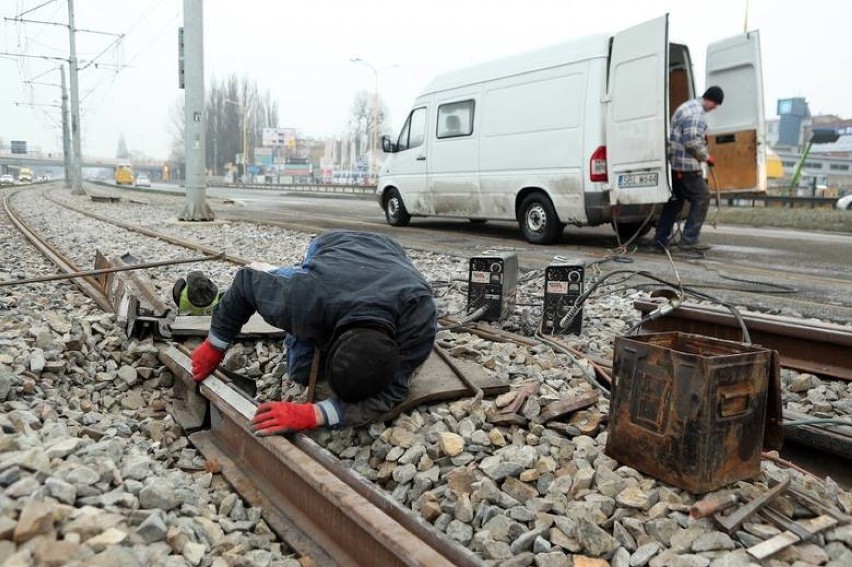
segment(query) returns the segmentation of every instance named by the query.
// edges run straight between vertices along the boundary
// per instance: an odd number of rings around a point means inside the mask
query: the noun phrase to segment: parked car
[[[836,203],[836,209],[841,210],[848,210],[852,211],[852,193],[839,199]]]
[[[151,187],[151,182],[147,175],[143,174],[140,174],[136,177],[135,186],[140,187]]]
[[[0,185],[14,185],[15,181],[13,176],[9,174],[3,174],[0,178]]]

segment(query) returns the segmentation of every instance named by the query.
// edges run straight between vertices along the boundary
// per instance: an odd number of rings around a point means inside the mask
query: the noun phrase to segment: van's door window
[[[438,121],[436,132],[439,139],[467,136],[471,135],[473,131],[474,101],[472,100],[463,101],[450,103],[439,106],[437,116]]]
[[[397,151],[403,151],[408,149],[409,130],[410,128],[411,115],[409,115],[402,129],[398,139],[397,147]]]
[[[423,142],[425,138],[426,116],[426,108],[417,108],[412,111],[405,123],[398,139],[397,151],[402,151],[420,146]]]
[[[420,146],[424,142],[426,127],[426,108],[420,108],[414,110],[411,115],[410,122],[410,131],[408,148],[414,148]]]

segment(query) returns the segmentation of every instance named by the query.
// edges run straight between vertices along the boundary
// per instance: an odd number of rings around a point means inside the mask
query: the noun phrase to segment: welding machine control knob
[[[497,273],[502,271],[502,266],[500,262],[494,262],[490,265],[490,269],[492,273]]]
[[[581,273],[578,271],[573,271],[568,274],[568,277],[569,281],[573,281],[575,282],[580,280],[581,278]]]

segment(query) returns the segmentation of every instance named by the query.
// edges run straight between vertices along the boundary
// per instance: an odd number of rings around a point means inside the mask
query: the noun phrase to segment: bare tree
[[[245,77],[240,80],[235,74],[230,76],[218,82],[215,78],[211,81],[207,104],[207,167],[217,173],[221,173],[224,163],[234,162],[237,154],[243,152],[243,128],[245,123],[245,142],[248,164],[255,161],[254,148],[261,145],[263,128],[278,126],[278,105],[269,92],[260,93],[256,82]]]
[[[206,105],[206,152],[205,161],[207,169],[215,174],[222,174],[224,164],[236,162],[236,155],[243,152],[243,121],[246,120],[246,143],[249,163],[254,162],[254,147],[262,145],[262,128],[278,126],[278,104],[268,91],[261,94],[256,82],[245,77],[241,79],[234,74],[218,81],[215,77],[209,82]],[[175,164],[183,164],[185,151],[183,101],[182,96],[173,107],[170,117],[172,133],[172,149],[170,159]]]
[[[359,141],[361,148],[368,149],[373,130],[377,130],[377,141],[381,136],[385,127],[385,121],[387,114],[387,106],[379,96],[374,125],[373,108],[374,94],[366,90],[361,90],[356,93],[352,103],[348,125],[348,136],[350,141]]]

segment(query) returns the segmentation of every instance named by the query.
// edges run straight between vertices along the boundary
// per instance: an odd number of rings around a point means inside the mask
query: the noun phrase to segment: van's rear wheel
[[[397,189],[393,188],[389,190],[384,202],[384,209],[387,222],[392,226],[405,226],[409,224],[411,218],[406,209],[399,193]]]
[[[553,206],[549,198],[541,193],[532,193],[521,202],[519,224],[524,237],[530,242],[536,244],[548,244],[557,240],[563,231],[564,225],[560,222]]]

